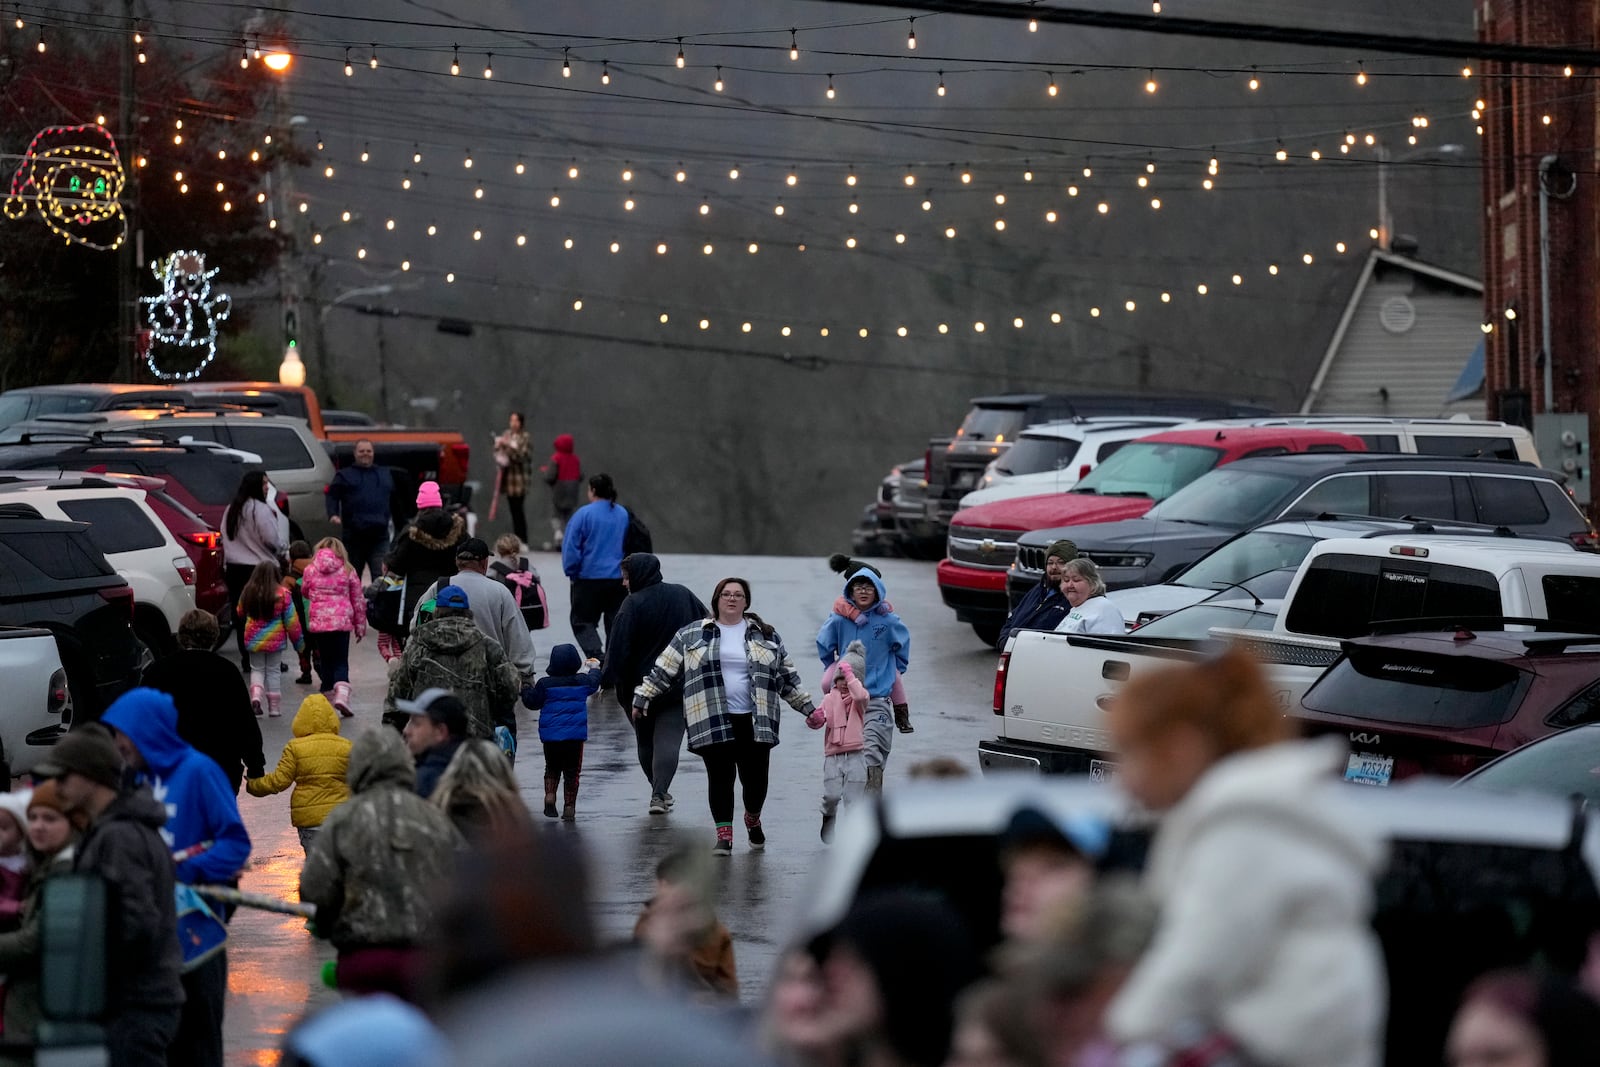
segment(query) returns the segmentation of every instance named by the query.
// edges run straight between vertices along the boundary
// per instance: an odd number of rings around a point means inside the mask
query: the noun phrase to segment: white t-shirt
[[[754,706],[745,640],[748,624],[743,619],[734,624],[723,624],[718,620],[720,660],[729,714],[753,714]]]
[[[1079,607],[1071,610],[1065,619],[1057,628],[1057,632],[1120,635],[1126,634],[1125,619],[1117,606],[1106,597],[1102,595],[1089,598]]]

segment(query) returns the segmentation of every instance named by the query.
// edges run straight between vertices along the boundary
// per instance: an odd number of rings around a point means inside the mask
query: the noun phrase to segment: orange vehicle
[[[199,381],[175,387],[198,400],[207,400],[305,419],[313,435],[322,440],[338,468],[350,464],[357,440],[372,440],[379,464],[407,471],[417,483],[427,480],[437,481],[448,500],[463,500],[462,489],[467,480],[471,447],[460,432],[454,430],[388,425],[346,425],[325,423],[322,406],[315,391],[306,386],[291,386],[265,381]]]

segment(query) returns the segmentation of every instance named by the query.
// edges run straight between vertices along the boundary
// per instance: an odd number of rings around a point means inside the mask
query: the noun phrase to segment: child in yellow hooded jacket
[[[325,818],[351,795],[346,779],[351,742],[339,735],[339,716],[325,695],[313,694],[303,701],[292,722],[293,737],[285,746],[277,768],[270,774],[246,781],[246,789],[253,796],[273,795],[293,786],[290,802],[291,823],[296,827],[303,850],[307,852]]]

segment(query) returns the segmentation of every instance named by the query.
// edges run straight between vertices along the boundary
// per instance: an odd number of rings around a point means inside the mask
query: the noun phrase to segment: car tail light
[[[208,551],[219,549],[221,537],[220,532],[208,530],[206,531],[193,531],[181,535],[184,539]]]
[[[927,487],[930,483],[933,462],[932,459],[932,449],[931,446],[925,450],[924,459],[924,472],[922,480],[922,484]]]
[[[1010,656],[1010,652],[1004,652],[1000,656],[996,670],[993,693],[993,713],[997,715],[1004,715],[1007,677]]]
[[[52,675],[48,685],[47,702],[47,713],[54,715],[63,715],[70,712],[70,691],[67,676],[64,669],[57,669]]]
[[[1085,463],[1080,465],[1078,475],[1080,480],[1088,475],[1093,468],[1092,464]]]
[[[1580,550],[1593,551],[1600,551],[1600,536],[1593,528],[1569,534],[1569,538],[1575,547]]]
[[[470,445],[465,442],[457,442],[449,444],[449,451],[454,460],[459,466],[460,471],[464,475],[468,469],[470,454]],[[441,460],[445,457],[441,456]]]
[[[197,576],[195,567],[190,559],[186,556],[173,558],[172,562],[186,586],[195,586]]]
[[[105,587],[97,590],[98,595],[109,604],[125,607],[129,621],[133,620],[135,603],[132,589],[125,585],[113,587]]]
[[[276,506],[286,515],[290,515],[290,504],[286,493],[278,493],[276,500]]]

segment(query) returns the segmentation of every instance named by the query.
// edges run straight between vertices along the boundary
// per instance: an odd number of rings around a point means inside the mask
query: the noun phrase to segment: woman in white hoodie
[[[1384,854],[1379,838],[1323,809],[1318,783],[1337,781],[1348,756],[1342,739],[1295,740],[1257,664],[1236,649],[1209,661],[1140,675],[1121,691],[1110,719],[1122,783],[1136,801],[1165,813],[1146,867],[1145,884],[1162,909],[1155,940],[1110,1007],[1106,1020],[1110,1034],[1124,1046],[1165,1042],[1177,1031],[1201,1029],[1231,1041],[1251,1060],[1280,1067],[1373,1067],[1381,1062],[1386,986],[1380,948],[1369,924],[1373,876]]]

